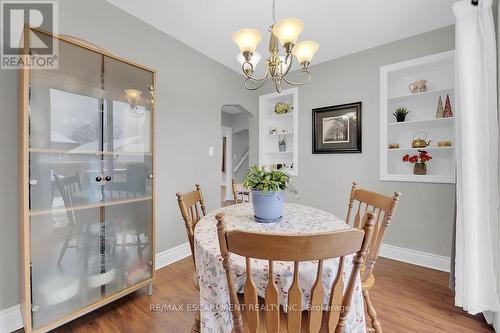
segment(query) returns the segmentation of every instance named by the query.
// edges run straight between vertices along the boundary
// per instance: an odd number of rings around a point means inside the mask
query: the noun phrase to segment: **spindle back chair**
[[[206,215],[206,209],[200,185],[196,184],[196,190],[190,192],[184,193],[176,193],[178,203],[185,226],[191,250],[193,262],[196,268],[194,253],[194,232],[196,225],[201,218]],[[200,209],[202,214],[200,216]]]
[[[288,291],[287,320],[288,333],[301,332],[302,328],[302,294],[299,282],[300,261],[318,261],[316,279],[311,291],[311,298],[308,314],[308,321],[306,330],[311,333],[323,331],[339,333],[343,332],[353,293],[356,279],[362,266],[371,238],[375,219],[375,215],[368,211],[363,220],[363,230],[353,228],[331,232],[306,235],[288,235],[226,230],[223,212],[216,215],[219,243],[228,285],[230,300],[235,332],[240,333],[244,332],[239,300],[231,269],[230,254],[235,254],[246,257],[246,282],[244,288],[244,298],[246,306],[246,322],[251,333],[260,332],[259,306],[256,289],[251,276],[251,258],[257,259],[268,260],[269,266],[269,277],[265,292],[265,319],[267,332],[274,333],[280,331],[280,314],[279,293],[274,280],[273,261],[294,261],[293,283]],[[323,288],[323,265],[324,261],[331,258],[339,258],[337,274],[331,286],[328,308],[324,309],[323,303],[325,292]],[[354,254],[352,270],[346,277],[347,282],[344,289],[343,273],[345,265],[345,256]]]
[[[371,211],[378,216],[374,226],[374,230],[371,242],[369,246],[365,264],[362,268],[362,280],[363,294],[368,314],[371,319],[371,325],[376,333],[382,333],[382,328],[375,310],[370,298],[369,291],[373,286],[375,282],[375,278],[373,274],[374,267],[380,251],[380,247],[385,233],[391,222],[399,201],[401,193],[397,192],[391,197],[367,190],[358,188],[357,183],[353,182],[350,194],[346,222],[350,225],[350,219],[354,208],[356,212],[352,224],[354,228],[361,228],[361,215]]]
[[[206,215],[206,208],[200,185],[196,183],[195,187],[196,187],[195,191],[184,193],[176,192],[178,203],[184,222],[191,250],[194,269],[193,282],[197,290],[199,290],[199,285],[196,270],[196,264],[194,250],[194,233],[196,225],[202,217]],[[195,315],[195,322],[192,328],[191,332],[194,333],[200,332],[200,312],[198,308]],[[202,214],[200,216],[200,209]]]

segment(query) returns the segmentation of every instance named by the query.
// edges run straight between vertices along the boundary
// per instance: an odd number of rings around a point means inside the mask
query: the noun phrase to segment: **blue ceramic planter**
[[[277,222],[282,216],[285,199],[285,195],[283,190],[278,192],[269,192],[265,191],[251,190],[252,194],[254,213],[256,217],[258,222]]]

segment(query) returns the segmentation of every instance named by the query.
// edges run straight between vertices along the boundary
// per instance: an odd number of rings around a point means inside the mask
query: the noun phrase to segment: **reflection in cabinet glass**
[[[55,37],[34,29],[25,30],[25,36],[29,36],[28,47],[34,33],[44,34],[45,38],[58,38],[59,52],[59,65],[57,69],[21,69],[20,118],[22,140],[20,149],[21,177],[21,242],[22,309],[26,332],[47,331],[126,294],[151,283],[154,275],[154,190],[153,181],[154,159],[154,71],[67,38]]]

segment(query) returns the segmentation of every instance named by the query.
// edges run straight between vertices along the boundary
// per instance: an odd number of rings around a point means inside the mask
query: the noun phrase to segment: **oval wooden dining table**
[[[292,234],[305,234],[341,230],[349,227],[343,220],[330,213],[311,207],[299,204],[285,203],[282,222],[268,224],[259,223],[254,220],[252,203],[244,203],[218,209],[209,213],[197,223],[195,230],[195,255],[197,274],[200,290],[200,309],[201,331],[213,333],[224,332],[231,332],[233,326],[227,282],[218,243],[215,215],[221,212],[225,213],[225,222],[228,230],[241,230],[271,233]],[[353,297],[344,332],[353,333],[366,332],[364,310],[360,277],[358,276],[355,286]],[[280,305],[287,305],[287,292],[292,283],[293,277],[293,262],[275,262],[274,267],[275,274],[274,279],[280,294]],[[316,276],[317,268],[317,262],[300,262],[299,281],[303,296],[303,309],[306,309],[310,299],[310,292]],[[268,279],[268,262],[264,260],[252,259],[251,273],[259,296],[263,298]],[[338,268],[338,259],[331,259],[324,262],[323,277],[323,284],[325,291],[324,306],[328,304],[330,289]],[[239,292],[243,292],[245,280],[245,259],[232,253],[231,258],[235,283]],[[352,256],[346,256],[344,268],[344,278],[352,269]]]

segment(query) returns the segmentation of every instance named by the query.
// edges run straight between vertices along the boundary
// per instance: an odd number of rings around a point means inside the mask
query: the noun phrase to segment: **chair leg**
[[[378,320],[377,314],[373,305],[371,302],[368,290],[363,290],[363,295],[365,302],[368,314],[371,319],[371,325],[375,331],[377,333],[383,333],[381,325],[379,321]]]
[[[191,332],[192,333],[197,333],[201,331],[200,328],[200,312],[198,309],[195,315],[195,322],[192,327]]]

